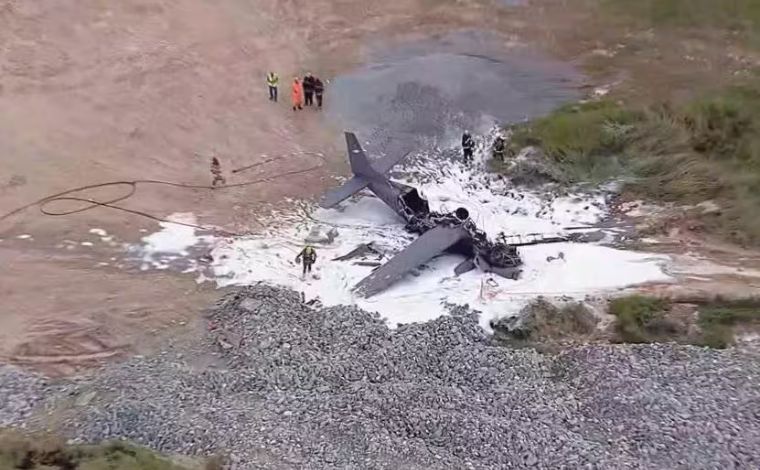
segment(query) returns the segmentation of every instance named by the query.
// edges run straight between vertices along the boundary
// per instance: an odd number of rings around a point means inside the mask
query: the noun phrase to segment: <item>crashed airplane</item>
[[[391,157],[371,164],[354,133],[345,132],[350,165],[354,176],[341,186],[328,192],[319,204],[325,208],[330,208],[360,191],[367,188],[406,221],[406,230],[421,236],[353,287],[356,293],[365,297],[370,297],[386,289],[413,269],[446,252],[463,255],[466,259],[455,268],[455,274],[460,275],[477,267],[486,272],[491,272],[506,278],[515,279],[519,276],[522,262],[515,246],[506,243],[490,241],[485,233],[477,228],[465,208],[459,208],[451,213],[437,213],[430,210],[428,202],[419,193],[416,188],[390,180],[386,175],[406,155]]]

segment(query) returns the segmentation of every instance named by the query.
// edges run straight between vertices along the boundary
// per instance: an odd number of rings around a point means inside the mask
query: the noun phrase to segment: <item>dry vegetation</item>
[[[100,445],[67,445],[62,438],[45,434],[26,435],[16,431],[2,431],[0,435],[0,470],[150,470],[220,470],[223,466],[218,458],[209,459],[205,464],[189,465],[175,463],[167,458],[147,449],[121,442],[112,442]]]
[[[615,320],[608,326],[602,326],[598,317],[583,303],[573,302],[555,304],[540,297],[528,304],[518,316],[506,318],[492,324],[496,342],[512,347],[531,347],[543,352],[556,352],[566,346],[586,342],[607,342],[643,344],[672,342],[721,349],[729,347],[736,342],[735,335],[737,331],[757,328],[760,324],[760,299],[750,298],[735,300],[725,300],[718,298],[696,304],[681,304],[662,298],[635,294],[610,300],[608,310]]]
[[[760,32],[760,1],[756,0],[639,0],[634,2],[627,0],[601,0],[602,6],[612,14],[630,18],[645,27],[667,27],[685,29],[710,29],[737,37],[749,46],[760,46],[758,33]]]
[[[743,74],[735,74],[736,70],[726,70],[720,80],[720,89],[709,89],[707,77],[697,86],[672,83],[672,87],[691,88],[690,98],[652,100],[629,97],[624,90],[618,90],[627,100],[602,100],[568,105],[541,119],[514,128],[513,151],[529,145],[541,148],[560,171],[557,179],[563,182],[596,181],[619,178],[626,182],[626,189],[631,196],[689,205],[712,199],[718,202],[721,211],[705,216],[701,222],[707,231],[744,245],[760,245],[760,220],[755,215],[760,204],[760,79],[749,64]],[[595,4],[597,20],[610,28],[633,31],[653,31],[662,43],[657,48],[668,47],[667,40],[675,44],[693,41],[717,41],[735,48],[743,48],[749,57],[760,48],[760,0],[644,0],[637,2],[621,0],[598,0]],[[637,76],[635,87],[646,89],[646,77]],[[623,67],[616,62],[610,62],[609,67]],[[658,79],[653,69],[649,81]]]
[[[760,302],[756,299],[749,299],[730,301],[719,300],[698,306],[696,315],[691,321],[696,323],[698,334],[691,334],[688,322],[677,320],[671,313],[675,307],[672,303],[663,299],[639,295],[616,298],[610,302],[609,312],[616,317],[615,330],[619,342],[634,343],[675,342],[725,349],[736,341],[734,336],[737,326],[755,326],[760,324]]]
[[[598,101],[566,106],[543,118],[515,129],[512,143],[514,147],[537,146],[559,167],[566,182],[591,181],[620,178],[627,182],[626,190],[637,197],[687,205],[715,199],[723,210],[703,220],[707,229],[737,243],[755,245],[760,244],[760,220],[755,216],[760,203],[760,80],[752,80],[714,94],[709,94],[677,108],[666,105],[639,109],[611,101]]]
[[[532,347],[543,352],[553,352],[558,346],[588,340],[596,333],[599,320],[583,303],[573,302],[557,305],[543,298],[539,297],[527,305],[517,317],[506,318],[493,325],[496,341],[514,347]]]

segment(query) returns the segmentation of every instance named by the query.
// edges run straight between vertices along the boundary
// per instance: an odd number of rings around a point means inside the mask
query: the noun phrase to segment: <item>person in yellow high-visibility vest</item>
[[[269,91],[269,97],[270,101],[277,102],[278,98],[278,87],[279,79],[278,75],[274,72],[269,72],[267,75],[266,80]]]
[[[305,277],[306,274],[311,272],[312,265],[316,262],[317,257],[315,249],[310,245],[306,245],[303,249],[297,256],[295,261],[297,263],[301,261],[303,262],[303,271],[302,275]]]

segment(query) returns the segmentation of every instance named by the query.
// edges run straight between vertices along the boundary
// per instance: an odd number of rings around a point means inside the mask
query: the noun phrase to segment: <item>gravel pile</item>
[[[492,345],[473,316],[461,308],[435,321],[389,330],[377,316],[349,307],[314,309],[302,303],[295,292],[258,285],[224,299],[208,318],[213,326],[206,341],[193,351],[171,351],[152,358],[139,358],[107,369],[85,388],[95,398],[79,408],[66,431],[87,442],[123,436],[164,451],[202,454],[221,449],[232,454],[238,468],[447,469],[550,468],[760,468],[760,367],[756,356],[675,346],[591,346],[572,349],[558,356],[544,356],[532,350],[513,350]]]
[[[20,424],[30,416],[35,408],[47,394],[48,386],[45,379],[35,374],[27,372],[12,366],[0,364],[0,428]]]

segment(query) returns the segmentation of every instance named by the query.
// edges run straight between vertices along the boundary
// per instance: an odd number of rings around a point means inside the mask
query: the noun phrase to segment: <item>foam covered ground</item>
[[[508,280],[476,270],[457,277],[452,273],[462,257],[445,254],[406,277],[384,292],[369,299],[359,298],[352,293],[352,287],[371,272],[374,267],[356,264],[357,260],[333,261],[361,244],[373,242],[391,254],[408,245],[415,237],[403,231],[403,222],[378,199],[364,192],[334,209],[315,209],[304,207],[290,214],[277,216],[266,233],[240,238],[218,239],[212,251],[214,264],[200,279],[214,281],[220,286],[253,284],[262,281],[303,291],[307,299],[318,298],[325,305],[356,304],[367,310],[379,312],[392,325],[430,320],[446,313],[446,303],[467,304],[481,312],[481,324],[486,327],[490,319],[515,313],[530,299],[539,295],[579,298],[646,282],[669,280],[663,269],[666,257],[615,249],[598,244],[562,243],[528,246],[519,249],[526,265],[520,280]],[[475,222],[492,237],[503,231],[513,241],[525,240],[536,234],[549,235],[565,233],[567,227],[590,226],[602,219],[607,212],[605,191],[558,196],[511,188],[506,180],[497,179],[479,169],[466,168],[456,161],[442,161],[422,156],[406,167],[407,182],[418,186],[435,211],[449,211],[461,206],[467,208]],[[307,237],[317,227],[323,236],[332,228],[339,233],[332,243],[316,244],[318,259],[312,276],[302,279],[300,267],[295,264],[295,258]]]

